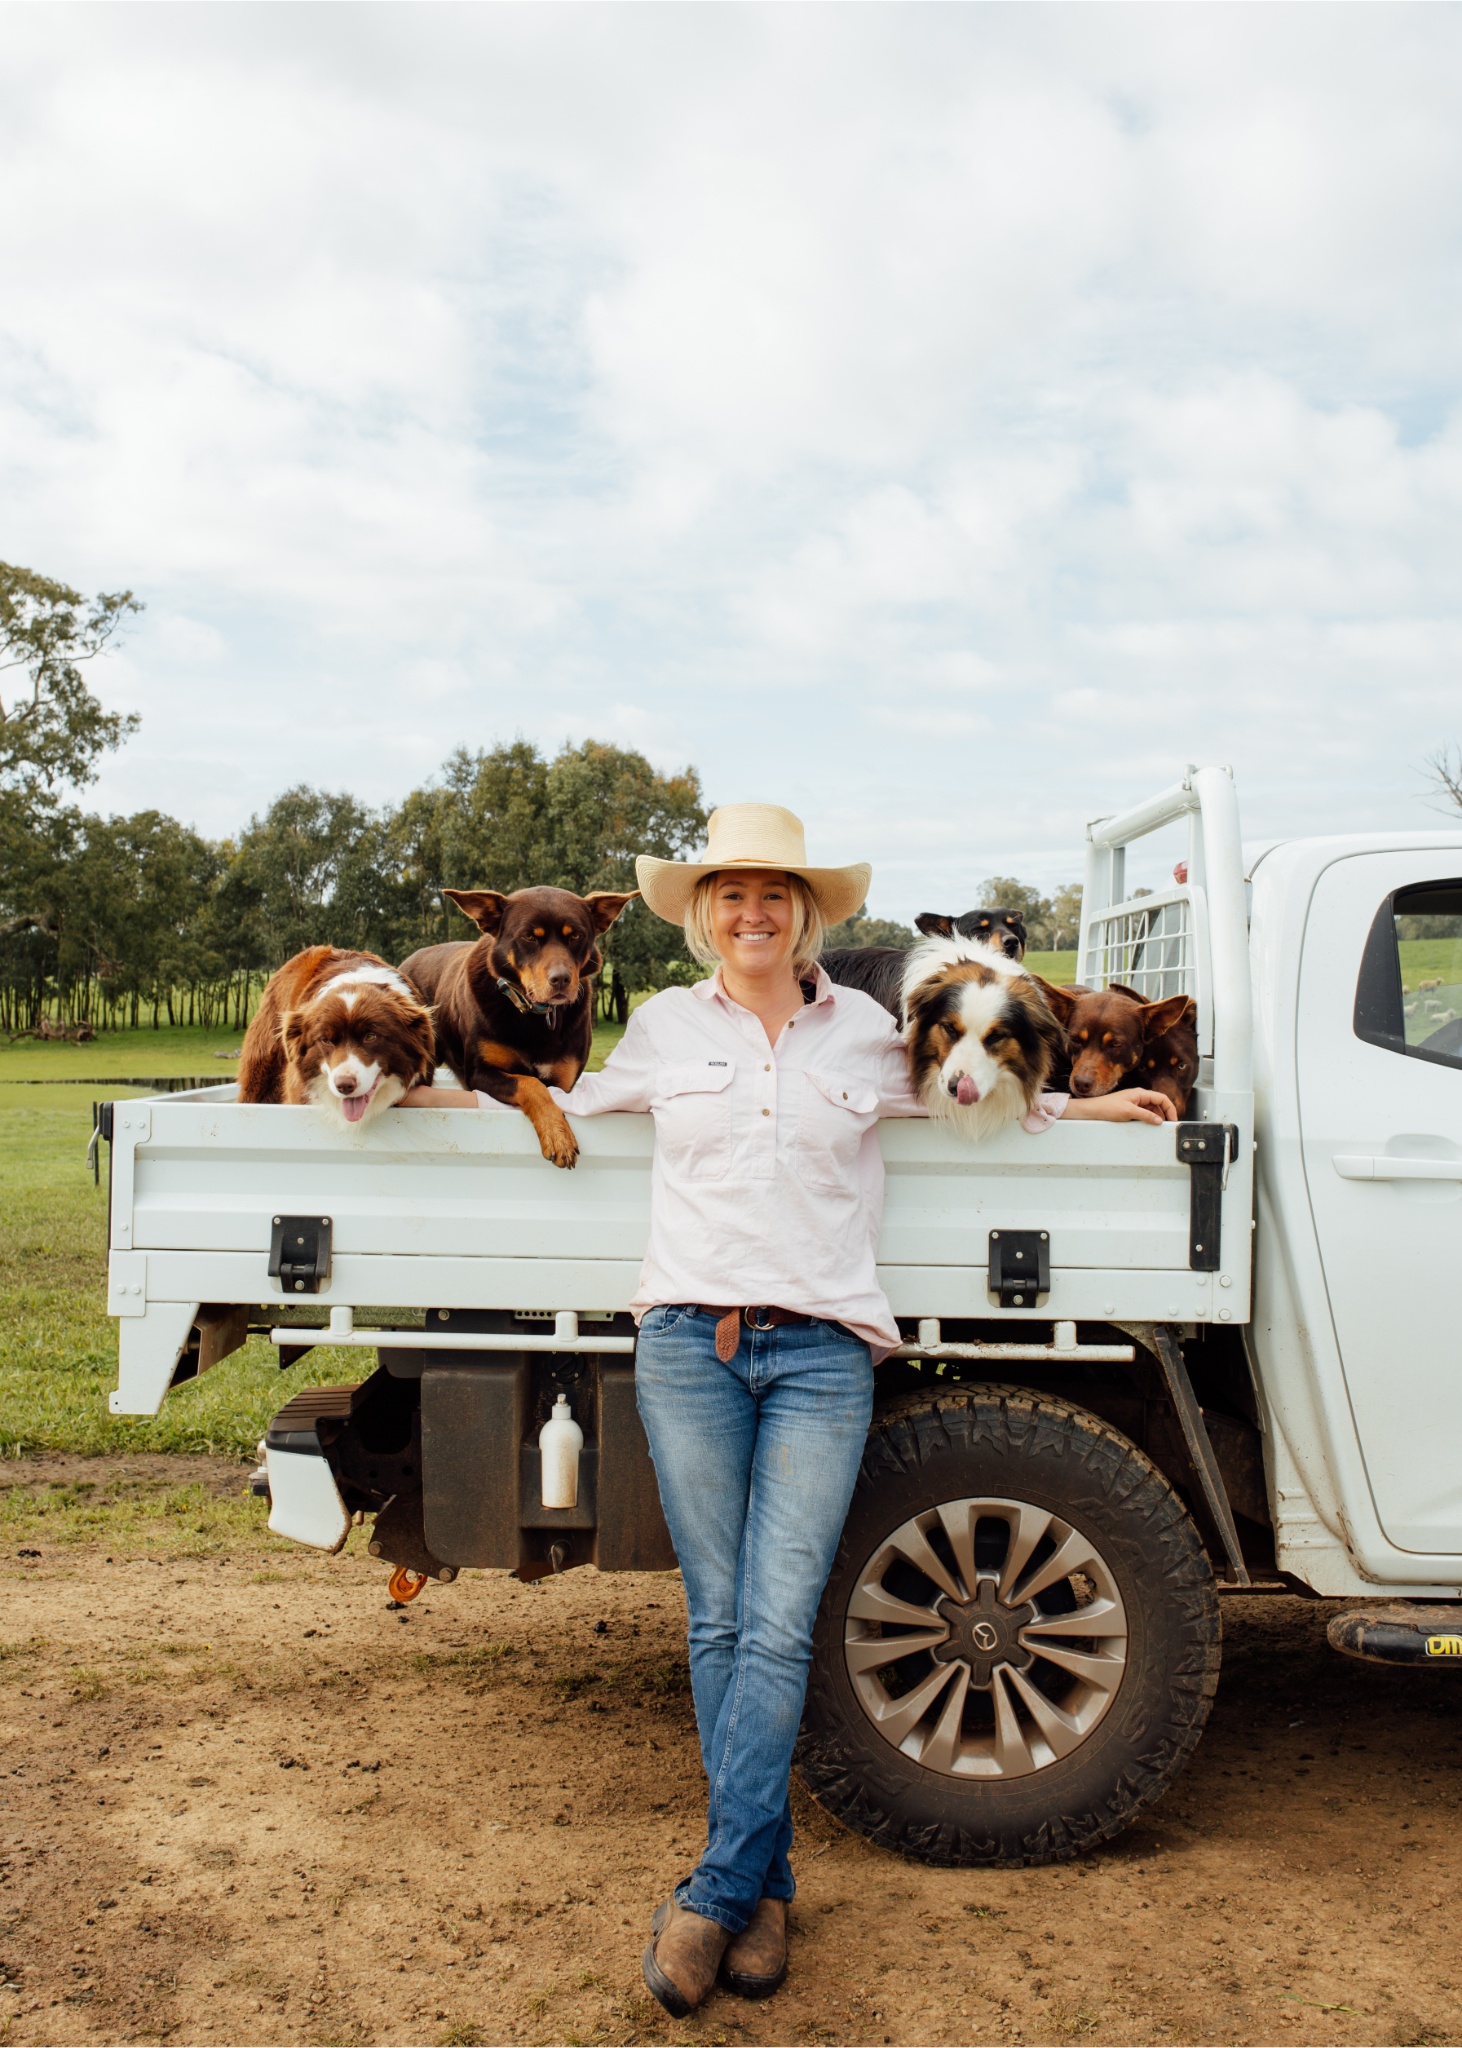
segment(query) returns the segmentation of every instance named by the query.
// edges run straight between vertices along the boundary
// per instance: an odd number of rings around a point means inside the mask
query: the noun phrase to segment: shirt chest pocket
[[[658,1151],[668,1171],[687,1179],[718,1179],[728,1174],[732,1155],[732,1107],[730,1089],[736,1062],[695,1060],[662,1064],[656,1079],[656,1093],[652,1103]]]
[[[848,1190],[855,1184],[858,1157],[864,1135],[877,1118],[877,1094],[868,1083],[830,1071],[806,1071],[803,1077],[803,1099],[798,1128],[796,1156],[798,1175],[807,1186],[831,1190]]]

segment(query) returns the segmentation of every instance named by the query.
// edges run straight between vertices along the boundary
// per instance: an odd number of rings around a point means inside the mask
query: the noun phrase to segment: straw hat
[[[833,925],[856,913],[865,901],[871,876],[870,864],[856,863],[839,867],[819,867],[808,864],[803,823],[795,814],[777,805],[732,803],[714,810],[709,818],[707,851],[699,862],[681,863],[644,855],[636,860],[637,879],[645,902],[662,919],[682,925],[696,884],[705,876],[724,870],[763,870],[795,874],[806,883],[826,922]]]

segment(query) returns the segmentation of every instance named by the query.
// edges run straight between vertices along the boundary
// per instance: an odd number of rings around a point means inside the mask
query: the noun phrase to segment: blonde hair
[[[825,940],[826,922],[807,884],[797,875],[789,873],[784,876],[793,911],[793,972],[800,978],[815,970]],[[683,922],[687,949],[699,963],[709,966],[721,961],[712,932],[711,911],[714,891],[723,870],[703,876],[695,885]]]

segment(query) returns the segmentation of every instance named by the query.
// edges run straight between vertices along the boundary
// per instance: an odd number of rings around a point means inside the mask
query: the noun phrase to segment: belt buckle
[[[768,1305],[759,1305],[755,1308],[749,1306],[744,1310],[744,1315],[747,1326],[750,1330],[764,1332],[770,1330],[776,1326],[771,1322],[764,1323],[753,1320],[754,1316]]]

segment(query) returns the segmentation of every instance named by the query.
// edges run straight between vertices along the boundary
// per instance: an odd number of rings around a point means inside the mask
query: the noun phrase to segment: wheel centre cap
[[[1012,1610],[1000,1601],[995,1580],[981,1577],[975,1599],[964,1604],[946,1596],[936,1609],[951,1631],[947,1641],[931,1652],[938,1662],[962,1662],[970,1667],[971,1682],[978,1687],[989,1687],[995,1667],[1002,1662],[1023,1670],[1033,1662],[1033,1654],[1019,1643],[1019,1632],[1036,1618],[1033,1602]]]

